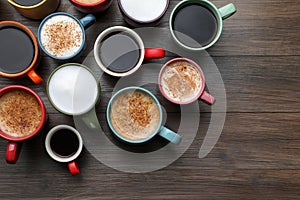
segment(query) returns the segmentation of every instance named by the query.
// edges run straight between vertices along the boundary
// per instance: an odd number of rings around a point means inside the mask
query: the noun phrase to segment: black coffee
[[[201,5],[197,4],[189,4],[180,9],[175,15],[174,20],[172,26],[175,34],[178,40],[184,44],[191,47],[196,48],[200,47],[205,46],[211,42],[214,38],[216,34],[218,25],[217,20],[213,13],[207,8]]]
[[[71,156],[75,154],[79,147],[79,140],[76,134],[73,132],[67,129],[62,129],[53,134],[50,142],[50,146],[54,153],[62,157],[67,157]]]
[[[106,37],[100,46],[100,57],[103,64],[111,71],[118,73],[123,73],[129,71],[136,66],[139,60],[140,56],[140,50],[138,45],[134,39],[133,39],[129,36],[123,33],[115,33],[117,34],[110,35]]]
[[[14,2],[20,5],[25,6],[30,6],[35,5],[43,1],[41,0],[14,0]]]
[[[19,73],[23,71],[30,66],[33,60],[35,52],[35,48],[31,38],[27,33],[20,29],[12,26],[8,27],[0,28],[0,71],[10,74],[14,74]]]

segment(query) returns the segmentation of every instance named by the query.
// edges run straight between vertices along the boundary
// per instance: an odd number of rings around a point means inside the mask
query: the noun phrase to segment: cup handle
[[[91,25],[96,21],[96,17],[92,14],[89,14],[79,20],[85,29],[89,27]]]
[[[68,163],[68,167],[70,172],[73,176],[78,175],[80,172],[79,168],[76,162],[74,161]]]
[[[42,83],[43,81],[43,80],[34,70],[30,70],[27,74],[32,81],[36,84],[37,84],[37,85]]]
[[[6,162],[10,164],[15,164],[17,161],[19,157],[22,144],[23,143],[9,142],[8,143],[6,151]]]
[[[181,136],[176,133],[165,127],[162,127],[162,128],[159,133],[160,136],[175,144],[179,144],[181,142],[182,138]]]
[[[147,60],[157,59],[164,58],[165,56],[165,50],[162,48],[145,48],[145,52],[144,59]]]
[[[207,92],[205,90],[200,97],[200,99],[204,101],[206,103],[210,105],[213,105],[215,102],[215,98]]]
[[[228,18],[233,15],[236,11],[236,8],[234,4],[232,3],[229,4],[225,6],[220,8],[219,11],[223,20],[227,19]]]

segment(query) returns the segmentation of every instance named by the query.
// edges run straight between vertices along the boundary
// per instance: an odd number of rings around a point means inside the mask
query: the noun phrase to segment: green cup
[[[172,36],[176,42],[182,47],[189,50],[204,50],[210,47],[216,43],[220,37],[222,32],[223,24],[223,20],[228,18],[236,12],[236,7],[231,3],[219,9],[213,4],[209,1],[205,0],[183,0],[176,5],[171,14],[169,22],[169,26]],[[193,36],[186,33],[176,31],[174,27],[174,23],[175,17],[180,17],[182,19],[181,22],[186,22],[181,24],[181,26],[186,26],[188,23],[190,27],[194,27],[192,23],[198,23],[200,19],[193,18],[193,13],[191,12],[182,12],[177,16],[177,15],[183,8],[187,8],[189,6],[196,6],[194,5],[200,6],[212,13],[216,21],[216,30],[211,40],[207,44],[195,46],[190,45],[190,43],[194,43],[200,44]],[[182,41],[179,37],[178,33],[183,36],[190,40],[189,44]],[[195,16],[200,16],[198,15],[194,13],[194,17]],[[194,10],[193,10],[193,12],[198,12]],[[195,31],[193,34],[195,35]],[[208,25],[211,26],[211,24]]]

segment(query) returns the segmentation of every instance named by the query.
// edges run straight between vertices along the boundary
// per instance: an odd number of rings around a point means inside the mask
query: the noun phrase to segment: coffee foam
[[[136,141],[145,139],[151,136],[157,129],[159,125],[160,119],[160,112],[158,106],[151,96],[143,92],[139,91],[128,91],[118,95],[114,100],[111,106],[110,111],[110,120],[117,133],[127,139]]]
[[[120,1],[121,3],[123,8],[128,15],[135,19],[140,21],[145,22],[151,21],[159,17],[164,11],[167,5],[168,1],[166,0],[122,0]]]
[[[28,92],[23,91],[19,90],[16,90],[3,95],[0,99],[0,130],[12,137],[24,137],[29,135],[35,131],[38,127],[42,119],[42,110],[40,105],[37,100],[33,95]]]
[[[77,53],[80,49],[83,42],[83,33],[81,28],[77,21],[70,17],[65,15],[57,15],[50,18],[44,23],[42,28],[40,38],[41,36],[41,42],[46,51],[52,55],[59,58],[64,58],[72,56]]]
[[[183,102],[188,102],[195,98],[199,93],[201,89],[202,85],[202,79],[200,73],[196,68],[196,67],[188,62],[184,61],[177,61],[172,63],[165,68],[162,74],[161,79],[161,86],[164,92],[168,97],[176,102],[185,103]]]

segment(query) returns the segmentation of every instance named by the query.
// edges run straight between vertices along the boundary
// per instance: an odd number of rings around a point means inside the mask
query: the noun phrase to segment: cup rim
[[[152,93],[148,90],[141,87],[133,86],[129,86],[131,87],[126,87],[120,90],[113,95],[110,100],[107,106],[106,112],[106,116],[108,124],[110,128],[110,129],[117,138],[128,143],[134,144],[138,144],[146,142],[150,140],[156,135],[158,134],[162,126],[162,119],[163,117],[161,105],[157,98],[155,97],[153,93]],[[160,117],[159,124],[155,131],[154,130],[153,134],[146,138],[141,140],[131,140],[124,137],[117,132],[114,128],[110,120],[110,113],[111,105],[116,97],[121,94],[130,90],[136,90],[144,92],[149,95],[150,95],[157,105],[160,113]]]
[[[72,3],[73,3],[79,6],[84,7],[89,7],[87,8],[92,7],[94,7],[100,5],[105,2],[109,0],[101,0],[98,2],[90,4],[82,3],[76,0],[70,0],[71,2]]]
[[[43,0],[40,2],[36,4],[29,6],[24,6],[17,3],[12,0],[8,0],[8,2],[12,4],[13,6],[24,9],[33,9],[38,7],[45,3],[47,0]]]
[[[203,93],[205,89],[206,82],[204,74],[201,68],[197,63],[190,59],[186,58],[175,58],[171,60],[164,64],[159,73],[158,79],[158,83],[159,89],[161,93],[166,99],[175,104],[184,105],[192,103],[200,98],[200,97]],[[162,75],[166,67],[172,63],[177,62],[179,61],[185,61],[191,64],[197,69],[200,74],[202,80],[201,84],[201,88],[199,92],[195,97],[188,101],[184,102],[182,102],[176,101],[168,96],[164,91],[162,87],[161,81]]]
[[[166,5],[163,12],[157,17],[154,19],[146,21],[139,20],[135,18],[134,18],[127,13],[123,6],[121,2],[121,0],[116,0],[118,1],[118,5],[122,13],[124,13],[126,16],[127,17],[131,20],[137,23],[142,24],[149,24],[157,21],[161,19],[165,14],[168,9],[170,1],[171,0],[166,0]]]
[[[79,156],[82,151],[83,147],[83,140],[79,132],[74,128],[68,125],[58,125],[54,127],[47,133],[47,135],[45,140],[45,144],[46,150],[49,156],[55,160],[59,162],[70,162],[74,160]],[[67,129],[73,132],[77,137],[79,141],[79,146],[76,152],[72,155],[68,157],[61,157],[54,153],[50,145],[50,141],[52,137],[57,131],[61,130],[63,129]]]
[[[35,97],[39,104],[41,108],[42,113],[42,117],[40,122],[39,125],[35,131],[28,135],[24,137],[14,137],[10,136],[6,133],[0,130],[0,137],[1,137],[6,140],[10,141],[14,141],[17,142],[26,140],[34,136],[39,133],[42,129],[45,123],[46,119],[46,109],[44,104],[40,96],[35,92],[31,89],[27,87],[19,85],[10,85],[0,89],[0,99],[1,97],[1,96],[14,90],[20,90],[25,91],[29,93]]]
[[[18,73],[13,73],[11,74],[0,71],[0,75],[9,78],[14,78],[22,76],[28,73],[34,68],[36,67],[39,61],[39,57],[40,55],[38,42],[35,36],[31,30],[26,26],[18,22],[14,21],[0,21],[0,30],[2,27],[6,27],[10,26],[15,27],[22,30],[26,33],[33,43],[34,49],[34,56],[32,61],[28,67],[24,70]]]
[[[37,36],[38,40],[38,43],[40,47],[46,55],[53,59],[61,61],[64,61],[69,60],[75,57],[82,52],[83,49],[86,41],[86,35],[85,30],[82,24],[79,19],[78,19],[74,16],[68,13],[64,12],[55,12],[45,17],[40,24],[38,28],[38,32]],[[41,32],[44,24],[52,17],[56,16],[58,15],[64,15],[70,17],[76,21],[79,25],[82,31],[83,35],[82,38],[83,36],[82,42],[80,47],[76,53],[70,56],[66,57],[57,57],[53,55],[45,49],[41,41]]]
[[[134,31],[126,27],[122,26],[114,26],[106,29],[98,35],[98,36],[94,44],[94,56],[98,66],[106,73],[112,76],[119,77],[129,76],[135,72],[141,67],[144,60],[145,51],[144,44],[140,36]],[[131,35],[139,47],[140,49],[140,55],[139,60],[135,67],[134,67],[130,70],[126,72],[119,73],[108,70],[104,65],[101,60],[99,56],[99,46],[105,37],[109,35],[114,32],[125,32]]]
[[[176,41],[175,42],[186,49],[193,51],[198,51],[207,49],[214,45],[219,39],[221,35],[223,27],[223,21],[220,13],[218,9],[214,4],[207,0],[183,0],[177,4],[172,11],[169,20],[169,29],[171,33],[172,38]],[[213,40],[208,44],[202,47],[191,47],[181,42],[176,36],[174,32],[172,22],[173,24],[174,17],[176,13],[179,10],[184,6],[190,4],[201,4],[202,6],[202,3],[207,5],[209,6],[208,9],[213,13],[216,18],[218,26],[217,32]]]
[[[64,64],[59,66],[54,70],[51,73],[47,80],[46,88],[47,96],[52,106],[57,110],[63,114],[65,114],[71,116],[79,116],[84,114],[90,111],[96,105],[100,98],[101,88],[100,84],[96,77],[92,71],[91,69],[90,69],[86,66],[82,64],[76,63],[66,63]],[[52,100],[50,96],[49,86],[51,79],[56,72],[62,68],[66,67],[69,66],[76,66],[81,67],[85,69],[90,72],[90,73],[94,78],[97,84],[97,93],[98,93],[96,98],[92,105],[86,111],[78,113],[69,113],[64,111],[56,106],[54,102]]]

